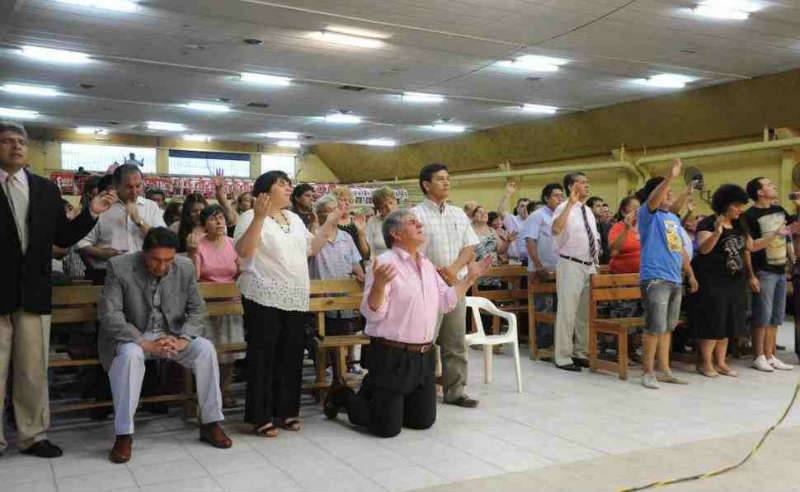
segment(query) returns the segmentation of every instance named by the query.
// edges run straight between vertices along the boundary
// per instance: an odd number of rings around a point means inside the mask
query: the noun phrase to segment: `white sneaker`
[[[773,368],[777,370],[793,370],[794,366],[783,362],[778,359],[773,355],[768,361],[769,365]]]
[[[643,374],[642,379],[642,385],[647,388],[652,389],[659,389],[660,387],[657,380],[655,374],[650,374]]]
[[[765,372],[775,372],[773,366],[769,363],[764,355],[761,355],[754,360],[751,367],[758,370]]]

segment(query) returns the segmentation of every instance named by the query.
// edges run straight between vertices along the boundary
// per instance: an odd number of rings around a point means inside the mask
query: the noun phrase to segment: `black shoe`
[[[353,391],[347,386],[342,384],[337,381],[331,387],[327,393],[323,406],[323,412],[328,419],[334,419],[337,417],[339,409],[346,406],[347,397],[347,393]]]
[[[480,402],[465,395],[460,397],[455,400],[449,401],[445,401],[444,403],[457,406],[464,408],[476,408]]]
[[[583,371],[581,367],[573,363],[573,364],[560,365],[556,365],[557,368],[568,371],[576,372],[580,372]]]
[[[20,451],[22,454],[31,455],[43,458],[54,458],[62,456],[63,452],[59,447],[53,444],[48,440],[45,439],[37,442],[28,448]]]
[[[589,360],[584,358],[573,358],[573,364],[579,367],[584,368],[588,368],[590,367]]]

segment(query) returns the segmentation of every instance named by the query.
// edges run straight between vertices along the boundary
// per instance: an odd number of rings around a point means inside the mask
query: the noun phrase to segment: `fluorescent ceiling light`
[[[200,142],[210,142],[212,139],[212,137],[207,135],[197,134],[185,134],[187,135],[183,135],[183,140],[189,141]]]
[[[523,111],[526,112],[538,114],[555,114],[558,110],[558,108],[554,106],[534,104],[525,104],[521,107]]]
[[[226,105],[222,104],[211,103],[197,102],[191,102],[185,105],[189,109],[201,111],[212,112],[230,112],[230,107]]]
[[[39,113],[35,111],[29,110],[10,108],[6,108],[0,107],[0,116],[11,118],[27,119],[31,118],[35,118],[39,116]]]
[[[379,39],[350,35],[327,31],[320,31],[309,34],[311,38],[335,44],[375,49],[384,46],[385,43]]]
[[[0,86],[0,90],[13,94],[25,95],[42,96],[51,97],[61,95],[63,94],[58,91],[51,88],[39,86],[18,84],[5,84]]]
[[[420,103],[440,103],[444,101],[445,97],[441,95],[435,94],[431,94],[415,92],[405,92],[402,97],[403,102]]]
[[[342,124],[357,124],[363,121],[361,117],[349,114],[341,113],[335,113],[324,116],[324,118],[327,123]]]
[[[345,26],[331,25],[326,27],[325,31],[369,38],[380,39],[387,39],[391,37],[391,35],[385,33],[364,29]]]
[[[166,131],[183,131],[186,129],[185,125],[177,123],[162,122],[156,121],[147,121],[147,127],[149,130]]]
[[[644,79],[636,79],[634,82],[641,85],[658,88],[673,88],[677,89],[684,88],[686,84],[695,80],[696,78],[678,74],[663,73]]]
[[[750,13],[760,10],[764,6],[757,2],[746,0],[707,0],[699,2],[692,11],[694,14],[705,17],[724,20],[745,20],[749,18]]]
[[[282,131],[276,131],[272,132],[268,132],[264,135],[268,138],[288,140],[296,140],[299,138],[300,134],[296,132]]]
[[[249,73],[245,72],[240,74],[240,81],[245,82],[270,86],[289,86],[291,83],[291,79],[287,77],[278,76],[256,73]]]
[[[393,147],[397,145],[396,141],[391,139],[370,139],[359,142],[363,145],[389,147]]]
[[[281,140],[277,142],[276,141],[276,145],[281,147],[294,148],[299,148],[301,147],[301,143],[299,141],[295,140]]]
[[[524,55],[511,60],[505,60],[495,63],[498,67],[509,68],[528,71],[551,72],[557,71],[561,65],[569,63],[569,60],[551,57],[535,55]]]
[[[78,64],[87,63],[91,61],[88,54],[72,51],[39,47],[31,46],[23,46],[21,54],[27,57],[38,60],[55,63],[74,64]]]
[[[78,127],[75,131],[79,134],[86,134],[102,136],[108,135],[108,130],[103,128],[95,127]]]
[[[433,131],[445,133],[461,133],[465,131],[467,127],[460,125],[445,123],[436,123],[426,128],[427,128]]]
[[[111,10],[123,12],[133,12],[137,10],[138,6],[137,2],[132,0],[56,0],[57,2],[76,5],[80,6]]]

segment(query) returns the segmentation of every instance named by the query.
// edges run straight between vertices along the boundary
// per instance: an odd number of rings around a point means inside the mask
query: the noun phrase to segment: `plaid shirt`
[[[423,225],[423,229],[426,239],[422,252],[436,267],[447,267],[454,262],[463,248],[478,245],[480,241],[475,233],[469,220],[463,210],[455,206],[444,204],[440,207],[430,200],[426,199],[412,210]],[[466,273],[465,267],[457,274],[461,279]]]
[[[311,279],[330,280],[351,278],[354,266],[359,264],[362,258],[354,242],[349,234],[338,229],[334,241],[327,241],[315,256],[309,260]],[[326,313],[326,317],[348,319],[357,317],[357,312],[353,310],[341,310],[339,311]]]

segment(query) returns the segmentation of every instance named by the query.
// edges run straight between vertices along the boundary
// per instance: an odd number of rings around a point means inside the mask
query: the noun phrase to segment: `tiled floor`
[[[326,421],[318,406],[304,405],[305,429],[300,433],[283,432],[276,440],[253,437],[240,422],[241,414],[231,414],[227,426],[236,444],[229,450],[216,450],[198,441],[196,428],[175,417],[141,419],[138,423],[133,459],[128,465],[112,465],[105,459],[114,435],[110,424],[75,427],[51,433],[51,438],[65,449],[65,457],[50,461],[27,457],[10,450],[0,460],[0,491],[25,492],[122,490],[127,491],[322,491],[329,492],[410,490],[441,486],[443,490],[501,490],[500,484],[513,484],[516,477],[524,477],[529,490],[570,490],[576,479],[592,486],[584,490],[615,490],[630,473],[631,485],[686,471],[687,462],[695,467],[722,457],[725,463],[737,461],[758,432],[771,425],[787,403],[800,370],[768,374],[747,369],[744,360],[732,362],[740,369],[741,377],[708,379],[689,371],[689,366],[677,365],[675,369],[691,382],[686,386],[663,386],[658,392],[641,388],[636,368],[626,383],[609,374],[565,373],[544,362],[522,361],[525,393],[515,394],[512,361],[508,355],[495,356],[494,383],[483,385],[481,352],[470,351],[470,394],[482,400],[479,409],[469,410],[440,405],[437,423],[430,431],[405,431],[394,439],[378,439],[352,429],[341,415],[337,422]],[[602,476],[605,466],[616,470],[613,488],[592,477]],[[780,342],[791,347],[792,334],[788,324],[781,332]],[[785,428],[800,424],[800,412],[791,413]],[[800,483],[800,473],[787,466],[786,472]],[[651,464],[646,470],[637,463],[640,458]],[[794,355],[786,353],[783,359],[794,362]],[[775,439],[774,447],[789,441]],[[704,448],[705,443],[725,443]]]

